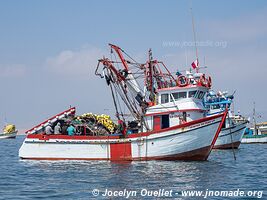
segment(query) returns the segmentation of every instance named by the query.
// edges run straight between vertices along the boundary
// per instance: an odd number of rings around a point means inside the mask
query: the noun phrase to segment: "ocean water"
[[[126,199],[126,191],[133,194],[129,199],[160,199],[164,197],[154,193],[150,195],[149,191],[155,192],[160,189],[166,191],[165,196],[175,199],[205,199],[204,197],[186,197],[182,196],[182,191],[236,191],[241,190],[251,195],[244,197],[236,197],[208,196],[206,199],[267,199],[267,144],[244,144],[240,146],[240,149],[235,151],[237,159],[235,162],[232,150],[223,151],[219,150],[213,151],[210,156],[208,161],[202,162],[160,161],[134,162],[118,163],[103,161],[40,161],[20,160],[18,157],[18,150],[23,141],[24,136],[19,136],[15,139],[10,139],[0,140],[0,199],[110,199]],[[120,197],[116,197],[119,193],[115,194],[115,191],[121,191]],[[107,189],[110,196],[104,196]],[[253,190],[255,195],[251,196]]]

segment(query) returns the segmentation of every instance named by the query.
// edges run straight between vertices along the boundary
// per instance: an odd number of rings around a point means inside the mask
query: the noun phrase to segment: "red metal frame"
[[[118,73],[120,72],[113,66],[112,61],[108,60],[110,59],[105,58],[104,59],[100,59],[99,62],[100,62],[105,66],[107,67],[115,73],[118,78],[119,81],[123,81],[121,80],[125,81],[125,77],[120,74],[122,73]]]
[[[111,48],[115,50],[119,57],[122,62],[123,65],[126,70],[129,71],[129,68],[127,62],[126,62],[122,53],[122,49],[119,47],[115,45],[111,44],[108,44],[112,47]]]

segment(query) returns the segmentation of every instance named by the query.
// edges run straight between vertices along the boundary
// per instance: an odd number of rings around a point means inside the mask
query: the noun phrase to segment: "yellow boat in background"
[[[0,139],[15,138],[16,138],[16,137],[18,130],[17,131],[15,125],[11,124],[7,124],[3,129],[3,133],[0,133]]]

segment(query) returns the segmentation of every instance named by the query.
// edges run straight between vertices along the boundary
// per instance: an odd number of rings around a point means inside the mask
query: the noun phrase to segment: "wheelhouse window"
[[[186,98],[187,96],[187,92],[179,92],[175,93],[172,93],[172,95],[175,101],[176,100],[177,100],[181,98]]]
[[[161,97],[161,103],[163,104],[164,103],[168,103],[169,101],[169,94],[162,94]]]
[[[197,98],[202,99],[203,98],[205,93],[203,91],[199,91],[198,96]]]
[[[173,101],[173,99],[176,100],[178,100],[178,93],[172,93],[172,97],[174,98],[171,98],[171,101]]]
[[[194,97],[195,97],[195,96],[197,92],[198,91],[189,91],[189,95],[188,96],[189,98]]]

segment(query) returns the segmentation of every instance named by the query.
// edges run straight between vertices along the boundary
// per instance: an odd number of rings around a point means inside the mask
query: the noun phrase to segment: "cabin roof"
[[[188,85],[184,87],[181,87],[177,86],[166,88],[162,88],[157,90],[157,92],[162,93],[160,92],[173,91],[179,90],[184,91],[192,89],[201,88],[201,89],[205,89],[207,90],[208,88],[203,86],[195,85]]]

